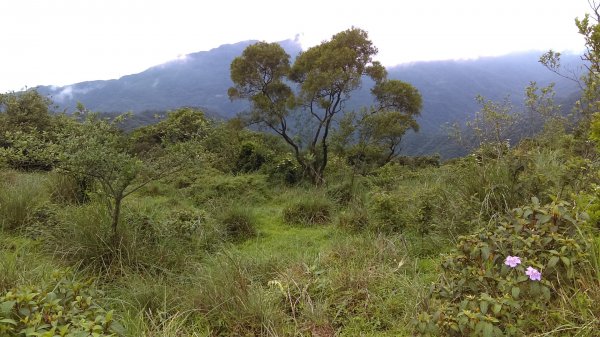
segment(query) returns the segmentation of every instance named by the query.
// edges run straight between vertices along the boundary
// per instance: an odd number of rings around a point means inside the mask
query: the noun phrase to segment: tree
[[[172,144],[205,138],[212,128],[211,122],[202,111],[194,108],[185,107],[168,112],[166,118],[155,124],[138,128],[131,134],[131,146],[134,153],[141,155],[156,148],[163,148]]]
[[[421,108],[422,104],[421,97],[416,89],[409,84],[396,80],[388,80],[375,86],[372,91],[378,102],[378,106],[363,110],[360,114],[348,113],[339,121],[339,126],[334,135],[338,152],[346,152],[349,162],[354,165],[358,165],[365,169],[369,166],[382,166],[396,158],[398,154],[401,141],[407,130],[419,131],[419,126],[414,117]],[[406,113],[410,111],[414,113]]]
[[[32,89],[17,93],[10,93],[0,94],[0,110],[5,113],[4,127],[13,131],[17,130],[25,132],[29,132],[36,130],[41,132],[49,130],[52,125],[51,121],[50,108],[52,101],[48,98],[41,95],[35,89]]]
[[[470,149],[477,149],[481,154],[491,150],[491,155],[499,159],[501,158],[510,145],[510,141],[509,137],[514,134],[514,127],[520,118],[519,114],[513,111],[512,104],[507,96],[502,102],[497,102],[487,99],[480,95],[474,99],[481,105],[481,109],[475,113],[474,119],[468,120],[465,124],[465,131],[457,122],[448,126],[449,137],[455,140],[458,144]]]
[[[345,106],[352,92],[360,87],[364,76],[368,76],[375,81],[375,87],[371,90],[378,102],[378,108],[370,110],[373,114],[393,109],[408,118],[419,114],[421,106],[421,97],[411,85],[398,81],[387,81],[385,68],[378,62],[371,59],[378,52],[363,29],[352,28],[332,36],[332,40],[326,41],[299,54],[291,66],[290,57],[281,46],[276,43],[260,42],[247,47],[231,64],[231,78],[235,86],[228,90],[230,99],[248,99],[252,105],[252,110],[247,116],[250,123],[258,123],[266,126],[281,136],[291,147],[298,163],[315,184],[319,185],[324,182],[324,171],[329,159],[329,143],[328,138],[331,133],[335,117],[345,110]],[[292,113],[300,113],[301,119],[305,124],[306,130],[301,130],[299,123],[294,124],[291,120]],[[294,91],[290,85],[295,85]],[[395,121],[401,123],[406,120]]]
[[[192,140],[168,145],[145,153],[143,159],[130,151],[128,136],[116,127],[122,118],[111,121],[99,118],[97,114],[83,111],[85,115],[80,123],[74,120],[64,124],[62,131],[57,135],[55,140],[47,140],[42,134],[26,133],[19,131],[9,134],[13,147],[1,149],[0,157],[9,159],[23,156],[24,149],[28,149],[26,157],[52,162],[54,168],[75,176],[90,178],[99,185],[98,194],[105,203],[111,216],[111,227],[113,242],[117,244],[119,223],[122,203],[124,199],[149,183],[179,171],[198,158],[200,149]]]
[[[21,139],[29,134],[29,138],[41,140],[48,142],[56,140],[56,135],[65,123],[68,123],[67,118],[61,114],[52,114],[51,107],[53,103],[49,98],[40,94],[34,89],[30,89],[23,92],[0,94],[0,130],[0,146],[4,148],[11,148],[15,146],[14,141],[18,142],[18,138],[13,137],[13,134],[18,133]],[[26,147],[21,147],[17,146],[21,151],[17,157],[15,150],[8,151],[15,155],[5,158],[7,163],[11,168],[22,170],[51,170],[53,166],[51,162],[42,158],[38,158],[28,155],[28,152],[36,150]],[[43,142],[36,145],[43,147]]]
[[[198,156],[194,155],[198,149],[193,143],[187,142],[174,143],[145,154],[143,159],[129,152],[129,139],[117,128],[120,118],[110,122],[100,118],[95,114],[90,114],[79,124],[73,124],[73,127],[64,132],[56,147],[56,155],[57,167],[70,173],[87,176],[97,181],[101,188],[101,194],[111,215],[111,226],[113,238],[118,238],[118,227],[122,202],[125,198],[151,182],[172,174],[181,170]]]
[[[580,77],[575,71],[567,69],[561,65],[561,53],[551,50],[540,57],[540,62],[547,68],[560,76],[571,80],[577,83],[582,91],[582,95],[576,106],[578,112],[581,114],[582,120],[580,124],[585,131],[588,127],[594,113],[600,111],[600,3],[595,0],[587,0],[593,14],[585,14],[583,19],[576,18],[575,23],[578,29],[579,34],[583,36],[585,41],[585,50],[581,58],[585,62],[584,65],[586,72]]]

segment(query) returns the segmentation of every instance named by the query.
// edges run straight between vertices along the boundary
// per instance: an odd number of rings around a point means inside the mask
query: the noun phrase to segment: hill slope
[[[409,82],[418,88],[423,96],[424,106],[419,122],[421,129],[420,134],[407,136],[404,148],[406,152],[412,154],[425,154],[449,151],[440,127],[448,122],[462,122],[479,109],[474,99],[478,94],[493,99],[501,99],[508,95],[518,105],[522,100],[524,88],[533,80],[543,85],[556,81],[558,96],[566,97],[575,91],[575,85],[550,72],[537,62],[539,54],[533,52],[471,60],[419,62],[392,67],[388,67],[389,77]],[[247,41],[234,44],[224,45],[211,50],[190,54],[185,58],[156,66],[138,74],[128,75],[115,80],[83,82],[62,87],[45,86],[37,89],[50,96],[61,108],[71,112],[79,101],[91,110],[105,112],[125,112],[162,111],[184,106],[192,106],[204,108],[210,115],[228,118],[247,108],[247,104],[241,101],[231,102],[226,93],[231,84],[229,77],[229,66],[233,58],[241,54],[244,48],[255,41]],[[372,83],[365,82],[362,89],[353,96],[349,108],[373,104],[369,89]],[[292,40],[280,42],[290,55],[295,56],[301,51],[300,45]],[[569,55],[564,63],[576,63],[578,58]]]

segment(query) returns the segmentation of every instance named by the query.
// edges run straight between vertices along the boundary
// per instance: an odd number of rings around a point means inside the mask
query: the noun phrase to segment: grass
[[[39,282],[54,265],[69,264],[101,279],[99,286],[106,291],[106,300],[117,310],[130,336],[236,336],[241,335],[274,336],[300,336],[311,334],[352,336],[366,331],[383,336],[404,333],[416,302],[421,298],[422,282],[428,278],[413,268],[418,265],[408,258],[406,248],[397,238],[388,240],[383,236],[373,236],[336,227],[338,208],[325,192],[296,187],[269,188],[267,196],[256,196],[266,190],[251,191],[258,178],[254,174],[246,187],[244,178],[235,178],[232,184],[224,176],[217,180],[231,200],[209,193],[203,195],[205,209],[199,209],[197,199],[184,197],[187,192],[156,183],[152,188],[126,201],[119,229],[122,236],[121,246],[115,248],[110,244],[107,212],[104,205],[93,199],[85,204],[65,204],[62,200],[58,211],[59,224],[38,242],[27,241],[24,247],[35,247],[44,257],[37,272],[30,268],[36,255],[17,254],[1,262],[11,271],[2,278],[5,289],[23,283],[26,278]],[[227,218],[234,215],[245,220],[253,230],[242,240],[227,241]],[[327,212],[318,216],[299,214],[295,221],[305,225],[291,226],[285,221],[290,206],[309,204]],[[237,188],[243,188],[242,194],[251,196],[250,201],[232,198]],[[313,211],[313,207],[294,209],[300,213]],[[319,226],[305,226],[313,221]]]
[[[23,173],[6,173],[2,182],[0,197],[0,228],[11,230],[21,229],[26,226],[31,224],[35,219],[35,212],[45,203],[49,201],[49,194],[45,188],[45,184],[46,178],[40,174],[24,174]]]
[[[487,190],[477,182],[460,180],[456,177],[475,168],[461,162],[447,167],[418,169],[386,168],[362,180],[356,191],[343,183],[323,189],[272,186],[259,174],[232,176],[221,174],[217,176],[187,177],[187,183],[157,181],[125,201],[119,231],[122,238],[118,247],[111,246],[106,207],[93,198],[85,203],[67,203],[58,199],[54,205],[45,190],[36,195],[35,187],[46,179],[43,174],[6,173],[2,178],[4,186],[23,186],[26,194],[39,197],[30,207],[26,198],[13,207],[27,210],[49,205],[56,209],[57,225],[46,229],[37,240],[26,239],[11,230],[0,233],[0,274],[0,289],[43,281],[53,269],[66,265],[99,279],[98,286],[105,291],[105,299],[118,314],[130,336],[414,336],[413,320],[420,315],[430,287],[440,273],[441,253],[449,250],[455,237],[472,229],[478,222],[469,222],[498,206],[486,202],[499,201],[478,194]],[[565,298],[563,307],[552,315],[575,315],[598,314],[588,304]],[[383,220],[401,223],[401,230],[377,230]],[[504,184],[506,175],[502,167],[486,176]],[[592,273],[597,279],[585,287],[591,292],[598,283],[597,261]],[[377,194],[386,197],[379,208],[372,207]],[[23,212],[14,218],[34,219],[33,213]],[[584,333],[593,325],[572,327]],[[575,320],[565,319],[565,328]]]
[[[19,236],[0,231],[0,293],[2,293],[16,287],[39,284],[41,284],[48,280],[53,270],[60,268],[60,264],[53,260],[51,256],[47,255],[42,248],[40,242]]]

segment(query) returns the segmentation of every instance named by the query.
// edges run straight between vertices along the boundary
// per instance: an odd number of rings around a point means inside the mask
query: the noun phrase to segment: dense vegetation
[[[385,71],[369,59],[375,51],[363,30],[350,29],[299,56],[291,67],[282,49],[261,42],[240,57],[255,53],[276,56],[270,64],[289,80],[266,71],[258,76],[261,87],[254,86],[259,63],[233,61],[232,72],[236,86],[229,95],[254,100],[254,116],[223,121],[212,120],[199,110],[188,108],[174,110],[158,123],[125,132],[120,127],[128,115],[107,119],[80,106],[73,116],[52,113],[52,102],[34,90],[0,95],[0,159],[0,336],[551,336],[594,336],[600,327],[600,161],[600,115],[596,68],[600,63],[598,11],[576,23],[587,39],[585,57],[592,70],[581,79],[581,97],[568,117],[554,100],[552,86],[540,88],[534,83],[525,91],[526,114],[514,114],[506,102],[479,98],[481,109],[465,128],[452,128],[453,139],[470,148],[471,155],[441,163],[438,157],[400,157],[396,149],[406,129],[418,127],[412,117],[418,112],[420,96],[406,83],[385,81]],[[350,94],[365,73],[376,79],[373,93],[380,103],[356,112],[332,110],[326,99]],[[298,133],[286,140],[288,129],[273,128],[276,134],[253,131],[246,122],[285,123],[289,115],[324,116],[306,126],[307,130],[323,129],[318,123],[331,117],[330,137],[295,129]],[[560,55],[551,51],[541,59],[547,67],[560,73]],[[321,54],[343,56],[343,62],[329,62]],[[506,140],[516,130],[524,136],[519,142]],[[316,139],[316,146],[301,138]],[[315,180],[314,168],[322,171]]]

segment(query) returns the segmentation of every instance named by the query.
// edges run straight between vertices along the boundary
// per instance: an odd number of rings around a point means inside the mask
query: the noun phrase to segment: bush
[[[227,209],[220,215],[219,223],[223,226],[227,237],[235,241],[242,241],[256,236],[257,233],[255,228],[256,224],[256,218],[252,210],[246,207],[233,206]]]
[[[372,228],[379,232],[402,232],[407,225],[408,221],[406,212],[403,212],[403,209],[408,203],[397,195],[386,192],[379,192],[372,195],[369,201],[369,210],[374,219]]]
[[[267,156],[265,152],[256,142],[250,141],[246,141],[241,144],[241,148],[236,160],[233,170],[236,173],[246,173],[258,171],[261,167],[267,160]]]
[[[270,168],[268,171],[269,177],[271,181],[280,182],[290,186],[298,183],[302,180],[303,174],[302,169],[296,160],[290,156],[285,158],[284,158],[275,163],[274,167]]]
[[[340,212],[338,219],[338,225],[339,227],[353,231],[359,231],[368,228],[370,222],[368,210],[361,202],[357,201],[351,203],[348,208]]]
[[[293,201],[284,208],[283,213],[284,222],[293,225],[309,225],[324,224],[330,222],[332,207],[331,202],[326,198],[317,194],[312,195],[306,195],[294,201]]]
[[[177,237],[188,240],[192,240],[201,233],[206,224],[206,216],[203,212],[195,211],[188,209],[180,209],[172,212],[166,221],[166,225],[169,231],[173,233]]]
[[[18,336],[22,335],[51,336],[59,335],[64,336],[107,336],[122,335],[124,330],[120,323],[113,318],[113,312],[104,310],[97,302],[102,293],[94,289],[90,280],[82,282],[74,280],[72,276],[64,272],[56,272],[51,283],[43,287],[26,287],[16,288],[0,296],[0,336]]]
[[[197,205],[202,205],[210,201],[225,201],[229,203],[233,200],[244,200],[245,204],[251,201],[263,201],[268,197],[267,188],[268,186],[265,175],[256,174],[238,175],[240,176],[221,175],[216,172],[210,172],[210,174],[206,174],[198,183],[190,187],[189,192]]]
[[[351,202],[354,198],[359,197],[359,187],[357,186],[358,182],[350,181],[345,180],[340,183],[334,184],[328,186],[326,192],[327,196],[329,197],[337,203],[341,205],[346,205]]]
[[[549,331],[566,322],[573,326],[594,320],[584,303],[591,303],[582,287],[585,283],[578,271],[590,269],[587,252],[588,241],[580,235],[581,217],[569,211],[570,204],[561,201],[541,207],[535,197],[532,206],[514,209],[509,215],[502,218],[490,228],[462,238],[456,249],[442,264],[444,275],[435,286],[426,307],[426,312],[419,316],[417,326],[421,333],[427,334],[431,333],[452,336],[520,336]],[[571,301],[575,295],[584,304],[580,312],[573,313],[563,312],[562,305]],[[535,271],[541,273],[541,279],[537,278]]]

